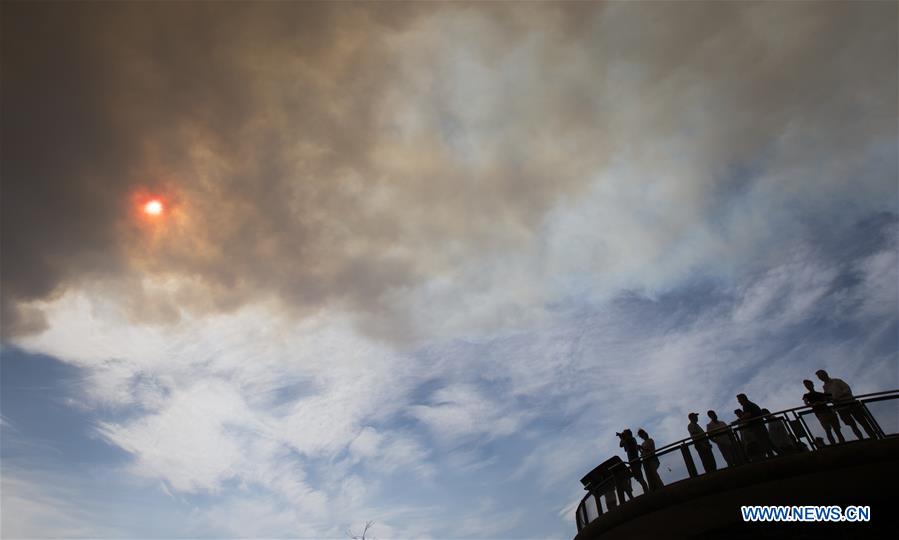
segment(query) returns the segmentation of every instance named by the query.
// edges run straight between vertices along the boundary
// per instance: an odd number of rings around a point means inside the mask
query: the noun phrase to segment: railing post
[[[808,425],[805,420],[804,416],[794,411],[793,413],[801,422],[807,434],[806,438],[810,444],[810,450],[817,450],[819,449],[817,444],[812,436],[812,433]]]
[[[786,418],[788,428],[794,439],[796,439],[797,449],[800,444],[805,445],[802,439],[809,440],[808,430],[805,429],[805,426],[799,418],[795,411],[793,411],[793,418],[790,418],[790,413],[784,413],[784,418]],[[809,451],[813,449],[812,447],[806,445]]]
[[[747,454],[741,438],[738,435],[737,430],[740,428],[733,428],[728,430],[727,434],[732,443],[731,447],[734,451],[734,456],[741,465],[749,462]]]
[[[861,406],[864,415],[865,415],[878,438],[882,439],[885,438],[885,434],[879,424],[874,417],[870,412],[865,401],[858,400],[858,402]]]
[[[804,438],[808,443],[810,451],[816,450],[816,445],[811,433],[810,429],[808,425],[805,420],[803,415],[794,410],[792,413],[794,417],[800,424],[804,432]]]
[[[680,448],[688,473],[691,478],[698,476],[697,470],[691,454],[687,445],[688,444],[682,444]]]
[[[602,506],[601,495],[595,492],[596,491],[591,491],[591,496],[592,496],[597,513],[597,518],[603,515],[604,511]]]

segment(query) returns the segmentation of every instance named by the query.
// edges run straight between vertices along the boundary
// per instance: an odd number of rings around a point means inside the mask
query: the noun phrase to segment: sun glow
[[[163,206],[161,201],[155,199],[149,201],[144,205],[143,209],[146,214],[155,216],[161,214],[163,210]]]

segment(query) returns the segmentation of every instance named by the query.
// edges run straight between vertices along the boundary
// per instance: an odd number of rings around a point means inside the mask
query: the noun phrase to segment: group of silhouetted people
[[[744,459],[751,461],[807,450],[806,446],[790,433],[783,418],[772,415],[770,411],[761,407],[749,400],[745,394],[738,394],[736,398],[741,407],[733,411],[737,418],[730,426],[719,420],[715,411],[708,411],[709,421],[704,432],[698,424],[698,416],[695,412],[688,415],[689,420],[688,429],[706,473],[718,469],[712,451],[710,440],[715,443],[728,466],[738,464]],[[875,437],[875,432],[862,405],[854,397],[848,384],[840,379],[831,378],[825,370],[817,370],[816,375],[823,383],[822,391],[815,391],[812,381],[804,379],[803,383],[808,391],[803,397],[803,402],[810,406],[824,429],[831,444],[835,444],[834,433],[840,442],[846,442],[840,431],[838,416],[853,432],[858,439],[864,438],[856,424],[860,424],[869,437]]]
[[[635,479],[642,487],[644,493],[659,489],[664,485],[658,472],[660,461],[655,455],[656,449],[655,442],[642,427],[637,433],[643,443],[638,443],[630,429],[625,429],[616,435],[620,438],[619,446],[623,448],[628,458],[628,465],[614,471],[615,485],[618,498],[624,503],[626,497],[634,499],[631,483],[631,478]],[[607,501],[611,502],[615,499],[613,493],[607,492]],[[641,464],[640,457],[644,458]]]
[[[639,429],[637,433],[643,442],[638,443],[630,429],[626,429],[618,434],[620,441],[619,446],[623,448],[628,456],[629,468],[632,476],[641,486],[645,492],[654,490],[662,487],[663,483],[658,473],[659,461],[655,454],[656,447],[654,441],[645,430]],[[645,470],[645,478],[639,462],[640,456],[645,458],[642,465]],[[627,492],[631,491],[628,483]]]
[[[761,408],[742,393],[735,396],[741,407],[733,411],[737,419],[730,424],[720,420],[714,410],[707,411],[709,421],[704,430],[698,423],[699,415],[694,412],[688,414],[689,422],[687,428],[706,473],[714,471],[718,468],[712,449],[712,443],[714,442],[728,466],[740,464],[744,456],[751,461],[764,457],[770,457],[799,450],[799,444],[788,431],[781,419],[773,416],[768,409]]]
[[[744,457],[750,461],[800,451],[799,442],[789,433],[781,418],[774,417],[768,409],[763,409],[742,393],[735,397],[742,407],[734,410],[736,420],[730,424],[721,421],[714,410],[706,411],[709,419],[705,430],[698,424],[699,415],[695,412],[688,414],[689,423],[687,427],[705,472],[713,472],[718,468],[712,449],[713,441],[729,467],[742,463]]]
[[[783,418],[775,416],[767,409],[762,408],[742,393],[735,396],[741,408],[734,409],[736,420],[730,424],[720,420],[714,410],[707,411],[709,421],[704,429],[698,424],[699,416],[695,411],[688,414],[689,423],[687,427],[705,472],[714,472],[718,467],[711,447],[714,442],[728,466],[809,450],[807,446],[791,434]],[[822,391],[816,391],[811,380],[802,381],[808,391],[803,397],[803,402],[810,406],[824,429],[831,444],[835,443],[834,434],[841,443],[846,442],[840,430],[839,417],[853,432],[858,439],[863,439],[859,424],[869,437],[875,437],[875,432],[864,408],[854,397],[848,384],[840,379],[831,378],[825,370],[817,370],[816,375],[823,383]],[[619,445],[627,455],[627,462],[614,469],[614,492],[610,489],[605,492],[608,503],[612,506],[616,505],[615,494],[622,503],[626,497],[633,499],[631,479],[637,480],[645,493],[660,489],[664,485],[658,471],[660,465],[654,441],[643,428],[636,431],[642,442],[637,441],[629,428],[615,434],[621,439]]]

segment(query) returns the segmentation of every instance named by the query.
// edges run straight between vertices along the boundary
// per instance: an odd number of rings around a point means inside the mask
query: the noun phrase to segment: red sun
[[[156,216],[160,215],[163,211],[163,205],[161,201],[157,199],[152,199],[144,204],[143,211],[147,214],[152,216]]]

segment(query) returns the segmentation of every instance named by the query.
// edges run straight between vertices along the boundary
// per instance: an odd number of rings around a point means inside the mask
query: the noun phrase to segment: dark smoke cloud
[[[210,287],[239,288],[256,267],[270,267],[253,252],[258,239],[290,237],[290,246],[278,246],[298,255],[315,235],[293,217],[289,181],[304,173],[283,159],[282,121],[302,124],[307,137],[319,140],[330,156],[319,170],[351,166],[362,150],[355,138],[365,127],[370,101],[360,100],[338,118],[326,111],[328,103],[378,75],[375,42],[368,52],[361,42],[341,56],[333,48],[358,30],[364,40],[372,29],[387,32],[415,9],[376,11],[351,7],[342,11],[340,22],[326,3],[269,6],[193,4],[159,4],[13,3],[3,6],[3,316],[5,332],[12,334],[40,329],[39,314],[15,309],[20,303],[47,298],[86,280],[123,279],[142,271],[197,275]],[[158,245],[149,245],[145,230],[135,229],[132,196],[136,190],[164,194],[191,211],[189,228],[164,231]],[[325,293],[308,289],[294,293],[318,303]],[[327,70],[331,58],[343,64],[329,77]],[[303,273],[296,268],[281,269],[286,274]]]
[[[456,279],[457,269],[482,254],[527,249],[547,212],[562,200],[579,198],[602,169],[622,158],[644,163],[647,171],[674,166],[685,179],[670,197],[672,225],[659,233],[676,235],[690,218],[716,202],[703,195],[725,187],[713,183],[730,165],[771,149],[771,140],[792,132],[810,142],[791,146],[782,161],[806,162],[819,152],[848,149],[854,160],[873,141],[895,136],[895,93],[895,4],[681,4],[599,5],[352,4],[324,3],[5,3],[3,9],[2,179],[2,315],[5,336],[38,331],[43,323],[36,303],[80,286],[117,296],[135,321],[175,321],[182,310],[201,313],[233,309],[251,301],[273,300],[296,315],[331,305],[363,313],[368,330],[394,338],[410,331],[407,295],[432,278]],[[160,192],[171,204],[171,213],[159,228],[143,225],[133,212],[136,192]],[[690,165],[657,159],[654,145],[671,143]]]

